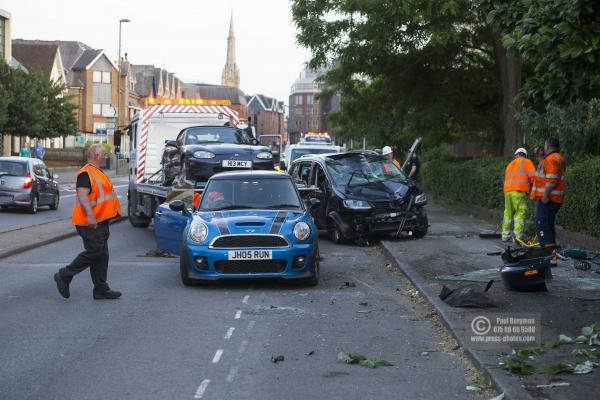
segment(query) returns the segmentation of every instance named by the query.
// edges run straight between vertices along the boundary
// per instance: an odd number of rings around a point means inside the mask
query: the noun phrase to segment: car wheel
[[[334,220],[330,219],[327,228],[329,237],[331,241],[337,244],[342,244],[346,242],[346,240],[338,225]]]
[[[308,286],[317,286],[319,282],[320,272],[320,254],[318,245],[317,243],[315,253],[311,267],[311,271],[312,273],[311,277],[306,279],[303,283]]]
[[[3,209],[7,209],[10,207],[6,205],[2,205],[1,208]]]
[[[181,280],[184,286],[196,286],[196,281],[192,279],[188,276],[190,270],[189,259],[187,251],[183,243],[181,247],[180,258],[180,274]]]
[[[423,214],[420,219],[421,224],[420,225],[413,233],[413,237],[417,239],[419,239],[425,237],[428,231],[428,220],[427,215],[423,210]]]
[[[35,214],[38,212],[39,202],[37,195],[33,195],[31,202],[31,203],[28,209],[29,213],[34,214]]]
[[[59,206],[60,196],[58,191],[54,197],[52,204],[49,205],[49,208],[52,210],[57,210]]]

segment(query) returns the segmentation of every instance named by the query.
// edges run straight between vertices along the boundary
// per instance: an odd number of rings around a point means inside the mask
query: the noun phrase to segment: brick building
[[[252,124],[256,127],[256,131],[259,136],[262,134],[282,134],[286,131],[286,127],[284,109],[284,102],[275,99],[261,94],[259,94],[252,96],[246,96],[249,116],[252,117]]]

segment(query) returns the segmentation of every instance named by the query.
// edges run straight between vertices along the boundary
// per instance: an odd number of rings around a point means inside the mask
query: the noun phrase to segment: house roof
[[[154,95],[156,87],[155,84],[155,69],[153,65],[134,65],[130,65],[131,71],[135,76],[136,80],[134,87],[134,91],[141,96],[150,97]]]
[[[247,101],[243,92],[238,88],[220,85],[203,84],[193,83],[192,84],[184,83],[184,97],[189,98],[200,98],[210,100],[230,100],[232,104],[247,106]]]
[[[58,50],[58,45],[54,44],[47,45],[41,44],[19,43],[14,43],[12,46],[12,56],[30,71],[37,71],[42,73],[46,78],[50,77],[54,64]]]
[[[280,101],[278,101],[274,98],[270,97],[260,94],[257,94],[253,96],[252,95],[248,103],[249,106],[255,102],[259,104],[261,108],[267,111],[283,113],[284,103]],[[250,96],[246,96],[247,99]]]

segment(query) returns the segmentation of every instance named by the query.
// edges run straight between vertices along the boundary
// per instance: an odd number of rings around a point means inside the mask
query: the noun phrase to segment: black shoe
[[[99,293],[94,292],[93,294],[93,298],[96,299],[117,299],[121,297],[122,293],[118,291],[108,290],[107,291]]]
[[[56,283],[58,291],[65,298],[70,298],[69,283],[64,281],[58,272],[57,274],[54,274],[54,279]]]

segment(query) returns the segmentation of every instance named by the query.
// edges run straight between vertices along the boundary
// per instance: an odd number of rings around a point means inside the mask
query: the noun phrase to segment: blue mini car
[[[158,249],[180,255],[180,271],[183,284],[189,286],[208,281],[256,278],[272,278],[297,281],[309,285],[317,285],[319,277],[319,257],[318,234],[312,218],[295,185],[288,175],[273,171],[237,171],[216,174],[208,181],[197,210],[191,211],[193,192],[185,191],[158,207],[155,216],[155,235]]]

